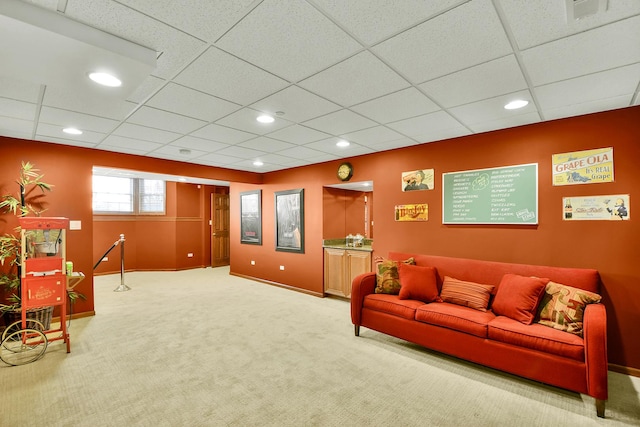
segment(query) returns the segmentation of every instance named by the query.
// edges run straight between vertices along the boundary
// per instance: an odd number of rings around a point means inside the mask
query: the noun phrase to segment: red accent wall
[[[350,233],[354,235],[358,233],[365,236],[365,206],[368,210],[372,205],[372,193],[340,189],[325,187],[323,191],[323,223],[322,227],[324,239],[330,239],[343,238]],[[371,217],[371,213],[369,211],[368,216],[369,222]],[[365,197],[367,197],[367,201],[365,204]]]
[[[375,210],[374,256],[396,251],[558,266],[596,268],[601,274],[603,301],[608,311],[609,362],[618,365],[640,369],[640,272],[637,266],[640,248],[640,201],[634,215],[634,189],[640,188],[640,106],[502,130],[372,154],[349,159],[354,167],[353,181],[374,181]],[[335,173],[340,161],[265,174],[263,185],[231,184],[231,271],[320,293],[322,289],[323,260],[321,247],[327,215],[322,214],[327,197],[321,186],[338,183]],[[539,224],[535,226],[442,225],[442,173],[538,162],[539,184]],[[614,147],[615,182],[555,187],[552,183],[551,159],[553,154],[605,147]],[[305,188],[305,254],[282,253],[274,250],[274,191]],[[630,194],[631,221],[562,221],[562,198],[606,194]],[[239,244],[238,192],[261,188],[263,192],[263,246]],[[398,184],[402,171],[435,168],[435,190],[402,193]],[[393,213],[395,204],[428,203],[430,219],[426,222],[395,222]],[[326,209],[336,209],[334,200]],[[285,271],[279,271],[279,265],[285,265]]]
[[[125,233],[125,268],[129,270],[194,268],[210,264],[209,224],[210,212],[210,193],[222,190],[218,187],[180,183],[168,183],[167,211],[165,216],[118,217],[97,217],[95,223],[92,208],[92,166],[100,166],[228,181],[261,182],[262,177],[258,174],[111,152],[10,138],[0,136],[0,194],[19,192],[15,183],[18,177],[22,160],[32,162],[44,175],[44,181],[53,185],[53,191],[47,193],[45,200],[47,209],[43,216],[59,216],[81,221],[82,229],[67,231],[67,259],[74,261],[74,270],[84,272],[87,277],[76,289],[87,297],[87,301],[78,301],[74,308],[74,313],[94,312],[93,283],[93,266],[106,250],[118,239],[121,233]],[[96,273],[120,272],[120,248],[116,247],[109,256],[109,261],[100,265]],[[11,233],[17,225],[17,218],[11,215],[0,215],[0,233]],[[189,252],[194,252],[194,258],[186,258]],[[228,192],[226,187],[221,191]]]

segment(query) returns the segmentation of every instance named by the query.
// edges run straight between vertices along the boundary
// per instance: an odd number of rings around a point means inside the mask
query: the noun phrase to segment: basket
[[[49,330],[51,325],[53,314],[54,306],[50,306],[48,307],[41,307],[29,309],[27,311],[26,319],[32,319],[37,321],[41,323],[44,327],[44,331]],[[12,311],[5,311],[5,326],[9,327],[8,326],[17,321],[21,321],[22,311],[20,310],[14,310]],[[34,325],[34,329],[40,329],[40,327]]]

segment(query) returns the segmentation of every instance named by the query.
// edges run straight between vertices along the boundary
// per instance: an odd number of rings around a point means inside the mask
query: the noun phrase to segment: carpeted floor
[[[96,316],[71,321],[71,353],[67,354],[61,342],[52,343],[40,361],[12,368],[0,363],[0,426],[417,426],[575,426],[617,426],[640,425],[640,379],[610,372],[610,393],[606,419],[596,418],[593,399],[457,360],[364,328],[358,337],[354,337],[348,302],[331,298],[323,299],[228,275],[229,268],[212,268],[172,272],[150,272],[126,273],[124,282],[133,289],[127,292],[112,292],[120,283],[120,275],[95,277]]]

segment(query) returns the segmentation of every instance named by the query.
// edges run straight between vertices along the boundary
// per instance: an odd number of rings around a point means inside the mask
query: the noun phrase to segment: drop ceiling
[[[131,91],[120,96],[97,96],[81,77],[74,86],[63,85],[48,76],[42,53],[4,38],[0,83],[0,135],[255,172],[268,172],[479,133],[640,104],[640,0],[608,0],[605,10],[578,20],[569,19],[565,1],[462,0],[353,0],[173,0],[35,0],[21,2],[155,52],[156,63]],[[62,44],[58,53],[54,43],[52,56],[74,73],[84,65]],[[503,105],[516,98],[530,101],[520,110],[504,110]],[[264,112],[276,118],[272,124],[257,123],[256,117]],[[22,62],[39,68],[39,77],[19,68]],[[64,127],[76,127],[84,132],[76,137],[62,133]],[[108,60],[110,55],[80,52],[76,55],[91,55],[93,61]],[[341,138],[352,143],[346,148],[335,147]],[[5,6],[18,0],[2,0]]]

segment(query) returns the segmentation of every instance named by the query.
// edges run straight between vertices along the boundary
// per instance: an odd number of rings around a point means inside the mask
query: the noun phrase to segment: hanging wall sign
[[[614,182],[613,147],[606,148],[589,150],[569,153],[555,154],[552,156],[553,172],[553,186]]]
[[[395,220],[400,222],[413,221],[428,221],[428,204],[408,204],[406,205],[395,205]]]
[[[508,224],[529,225],[538,223],[538,164],[525,164],[512,166],[447,173],[443,173],[443,224]]]
[[[629,220],[631,215],[629,200],[629,194],[623,195],[588,196],[580,197],[576,196],[563,198],[563,220]]]

